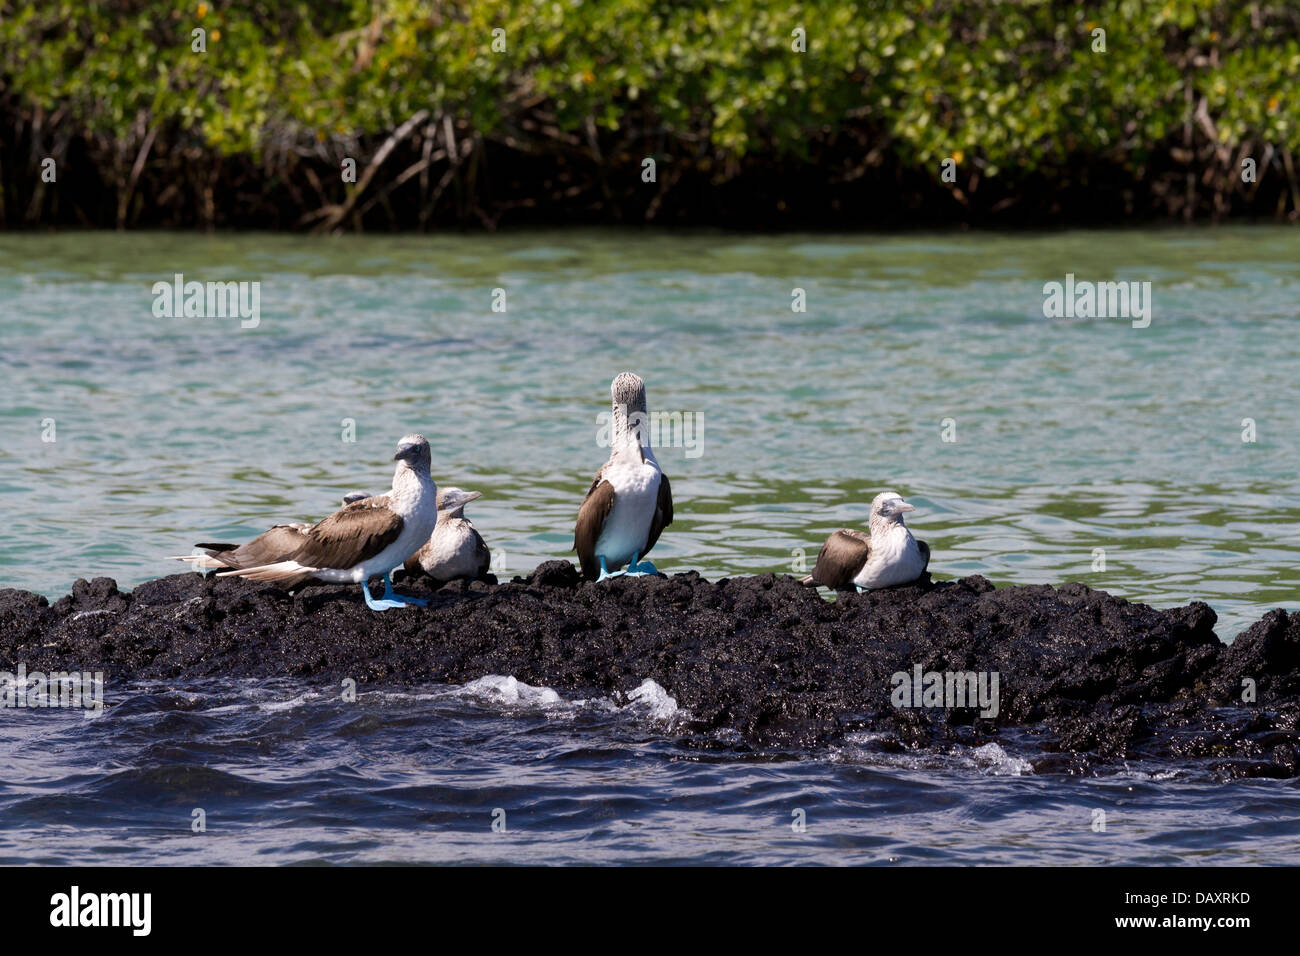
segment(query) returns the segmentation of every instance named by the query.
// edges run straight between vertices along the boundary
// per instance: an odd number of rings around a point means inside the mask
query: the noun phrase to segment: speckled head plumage
[[[623,372],[616,376],[611,383],[611,393],[613,405],[617,408],[621,405],[628,414],[639,412],[643,414],[647,412],[646,394],[644,381],[637,375],[631,372]]]

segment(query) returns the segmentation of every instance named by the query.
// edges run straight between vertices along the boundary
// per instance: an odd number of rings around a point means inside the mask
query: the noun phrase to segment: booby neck
[[[428,495],[432,482],[429,462],[417,458],[413,461],[399,460],[395,469],[390,496],[394,509],[400,513],[415,506],[416,503]]]
[[[873,511],[869,517],[868,527],[871,538],[877,540],[887,537],[900,531],[910,533],[905,524],[901,514],[889,516],[877,513]]]
[[[611,462],[638,462],[647,461],[657,465],[649,434],[649,417],[644,388],[639,378],[634,383],[624,384],[621,376],[614,381],[613,391],[611,430]]]

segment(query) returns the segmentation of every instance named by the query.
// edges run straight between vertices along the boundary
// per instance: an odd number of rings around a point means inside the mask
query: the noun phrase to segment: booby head
[[[647,411],[646,395],[644,382],[637,374],[630,372],[623,372],[616,376],[611,383],[611,390],[612,402],[616,409],[621,406],[625,409],[628,414],[639,412],[644,415]]]
[[[914,511],[916,507],[906,501],[899,495],[891,491],[879,493],[873,500],[870,515],[870,522],[873,526],[879,522],[903,524],[903,514]]]
[[[409,434],[399,440],[397,451],[393,460],[404,464],[399,464],[399,471],[404,465],[414,470],[427,474],[431,468],[431,451],[428,441],[420,434]]]
[[[467,491],[454,487],[439,488],[437,495],[437,509],[440,515],[458,518],[463,516],[463,508],[470,502],[482,497],[482,493],[475,491]]]

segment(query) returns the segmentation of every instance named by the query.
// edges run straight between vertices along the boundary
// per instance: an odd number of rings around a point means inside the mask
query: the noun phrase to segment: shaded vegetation
[[[414,0],[218,3],[147,0],[30,3],[0,0],[0,225],[241,226],[328,230],[564,221],[861,226],[948,222],[1031,223],[1252,215],[1295,219],[1299,208],[1300,8],[1289,2],[1240,3],[1223,0],[1110,0],[1100,3],[811,0],[773,4],[765,0]],[[357,182],[345,182],[340,170],[355,159]],[[954,182],[941,178],[944,160],[953,160]],[[645,160],[654,159],[654,182],[645,181]],[[53,158],[56,182],[42,181]]]

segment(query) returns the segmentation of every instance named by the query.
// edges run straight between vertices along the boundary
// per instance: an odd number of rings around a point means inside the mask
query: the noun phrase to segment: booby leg
[[[385,589],[384,600],[395,602],[400,605],[423,607],[429,603],[427,600],[401,595],[395,592],[392,585],[389,572],[384,575]]]
[[[427,605],[427,600],[399,595],[393,589],[388,572],[384,576],[385,591],[383,597],[379,599],[373,598],[369,590],[367,582],[362,582],[363,596],[368,607],[377,611],[393,608],[415,606],[423,607]]]
[[[597,580],[597,583],[606,579],[624,575],[628,573],[626,570],[611,572],[607,569],[606,559],[603,555],[599,557],[601,572]]]
[[[640,554],[635,552],[632,560],[628,567],[627,572],[628,576],[635,576],[658,575],[657,570],[653,564],[647,560],[645,561],[639,561]]]

